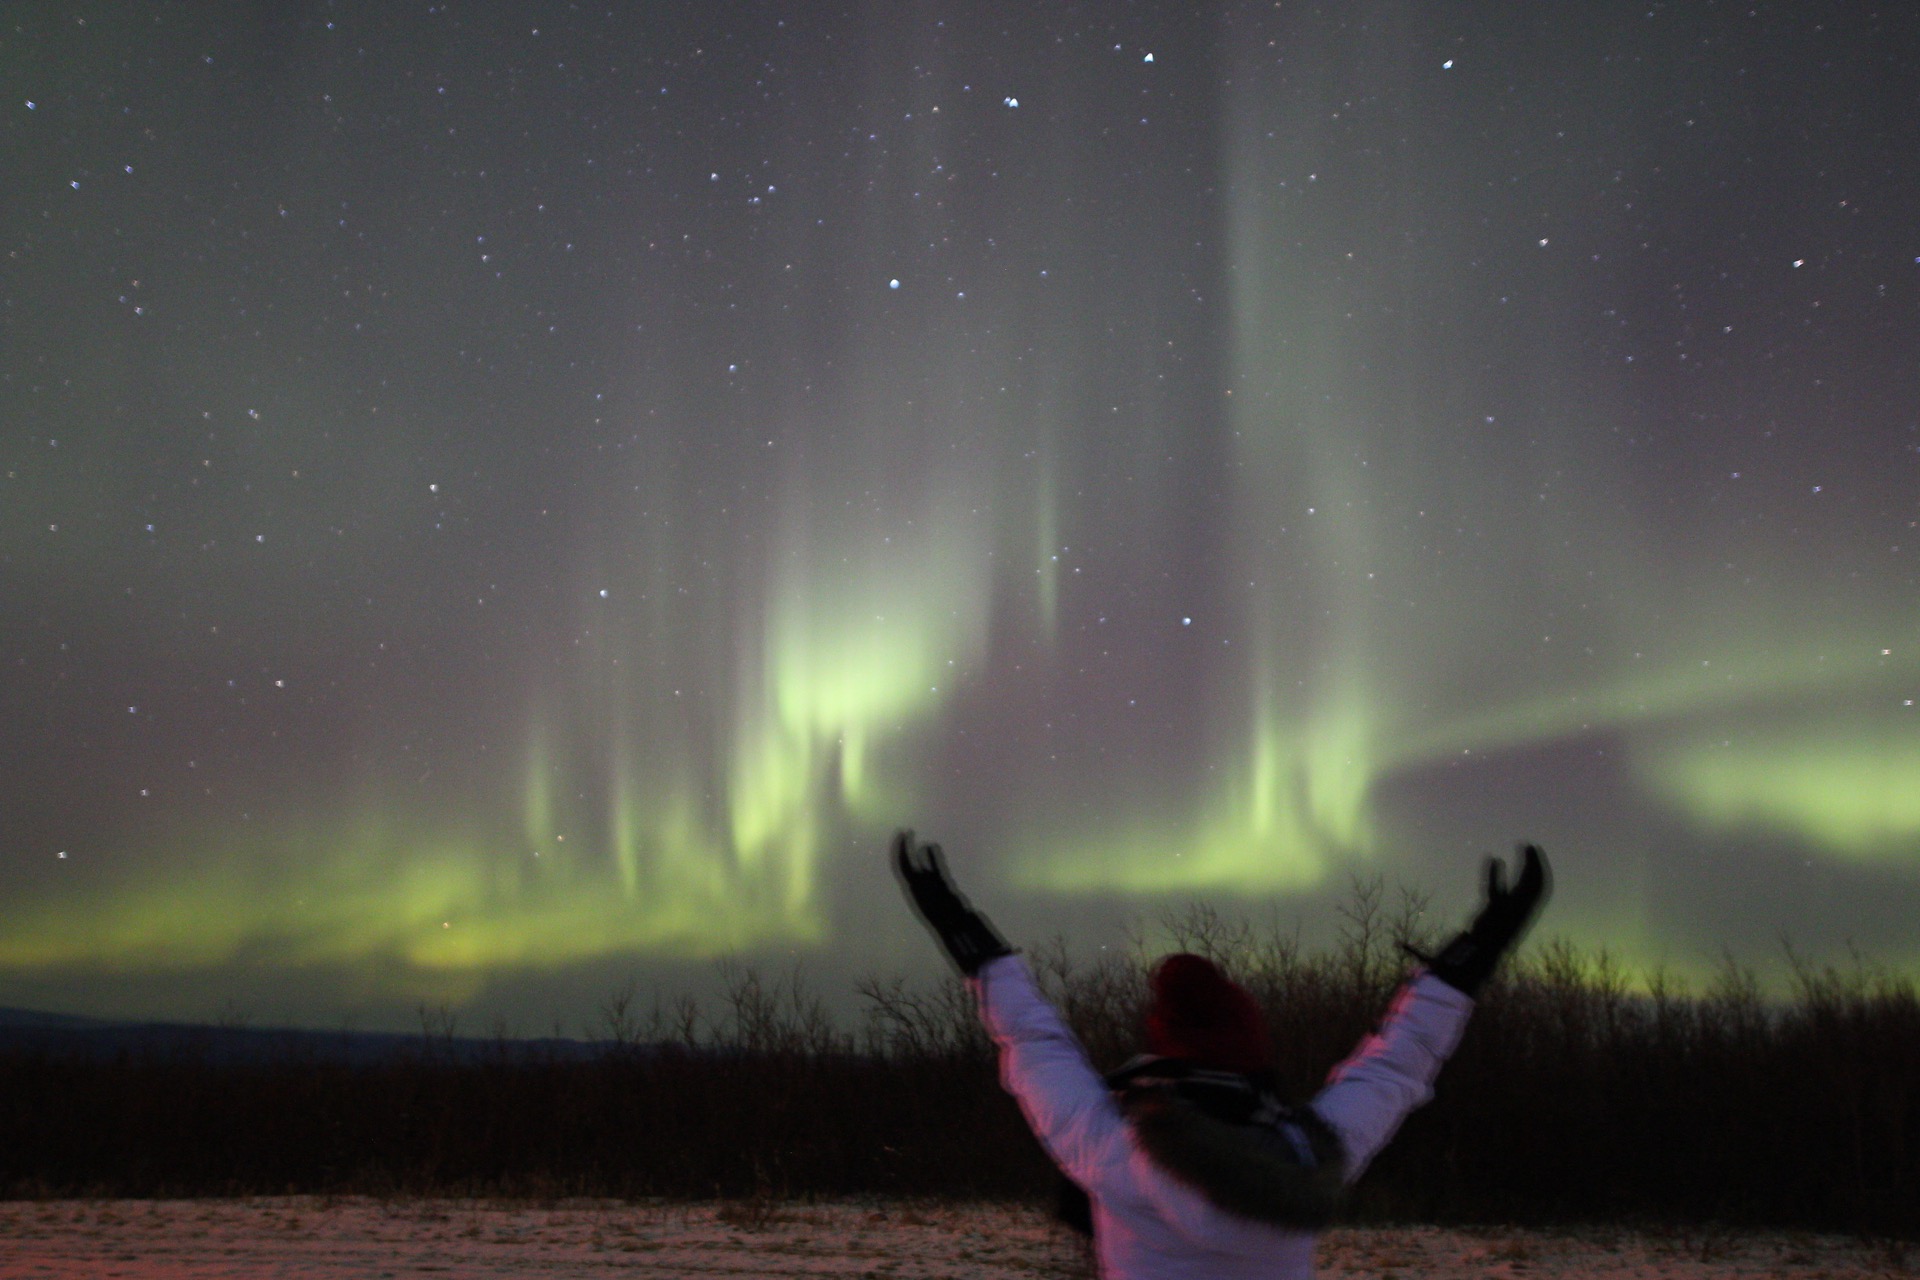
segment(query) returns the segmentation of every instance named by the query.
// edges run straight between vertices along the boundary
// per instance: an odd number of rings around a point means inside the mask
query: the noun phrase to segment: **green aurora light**
[[[1879,295],[1836,268],[1818,297],[1779,239],[1672,177],[1679,148],[1705,191],[1722,169],[1637,104],[1687,57],[1677,36],[1629,73],[1543,31],[1482,30],[1488,73],[1409,8],[1373,5],[1374,31],[1226,6],[1220,54],[1180,25],[1064,46],[1065,69],[964,20],[958,49],[906,21],[792,109],[754,116],[737,85],[675,80],[622,126],[652,148],[607,195],[601,165],[549,168],[549,151],[587,148],[556,115],[511,135],[493,103],[443,129],[437,99],[379,108],[383,72],[292,66],[291,101],[328,93],[432,146],[480,146],[426,181],[434,191],[506,172],[497,218],[315,149],[243,191],[225,226],[150,230],[120,275],[210,243],[280,282],[247,316],[330,306],[253,342],[223,299],[243,286],[171,266],[178,330],[139,338],[47,300],[51,337],[8,358],[7,395],[27,433],[8,456],[7,573],[23,609],[10,635],[25,824],[0,932],[0,977],[18,983],[232,970],[357,972],[369,997],[470,999],[507,975],[770,950],[887,954],[904,925],[857,914],[885,831],[909,820],[970,850],[982,885],[1070,928],[1086,904],[1207,894],[1303,902],[1434,838],[1385,797],[1479,803],[1450,782],[1602,743],[1613,774],[1563,779],[1638,822],[1506,830],[1533,808],[1489,796],[1486,829],[1563,844],[1566,929],[1651,959],[1669,951],[1631,864],[1682,838],[1725,851],[1752,842],[1910,896],[1920,841],[1920,638],[1911,357],[1916,281],[1887,269]],[[51,299],[126,208],[114,205],[35,258],[26,296]],[[39,108],[13,127],[44,178],[72,157]],[[179,140],[242,126],[196,98],[155,117]],[[25,43],[12,59],[49,82],[105,73]],[[127,635],[124,673],[68,678],[73,653],[113,651]],[[304,712],[279,708],[274,662],[306,672]],[[344,290],[287,264],[337,245]],[[155,162],[171,192],[207,186],[186,154]],[[338,240],[364,203],[389,248]],[[149,703],[175,708],[168,742],[137,736]],[[345,328],[355,316],[391,335],[397,360]],[[672,140],[746,111],[752,129]],[[69,405],[41,391],[91,365]],[[118,124],[70,125],[112,153]],[[244,155],[281,157],[280,140],[247,134]],[[1826,346],[1798,320],[1825,301]],[[150,399],[159,427],[112,407]],[[1725,289],[1698,262],[1751,273]],[[562,26],[581,58],[600,37]]]

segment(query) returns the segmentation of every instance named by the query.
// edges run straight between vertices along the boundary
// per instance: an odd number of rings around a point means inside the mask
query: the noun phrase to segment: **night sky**
[[[697,984],[724,953],[841,977],[937,963],[882,864],[886,834],[903,823],[945,843],[962,882],[1018,942],[1121,943],[1126,923],[1192,900],[1299,921],[1311,940],[1357,874],[1431,891],[1438,922],[1463,918],[1481,856],[1536,839],[1559,873],[1546,931],[1686,973],[1798,951],[1920,966],[1920,14],[1901,4],[606,3],[15,3],[0,23],[0,1003],[103,1014],[383,1026],[428,1003],[529,1031],[578,1026],[619,979]]]

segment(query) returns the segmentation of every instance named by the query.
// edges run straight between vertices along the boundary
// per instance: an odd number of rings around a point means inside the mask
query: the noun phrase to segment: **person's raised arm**
[[[1522,868],[1513,889],[1506,888],[1506,867],[1499,859],[1487,858],[1485,903],[1473,922],[1431,958],[1407,948],[1436,977],[1470,997],[1476,996],[1499,962],[1524,935],[1550,891],[1550,876],[1543,854],[1536,845],[1524,844],[1520,849]]]
[[[893,863],[909,900],[974,991],[985,1026],[999,1049],[1001,1083],[1015,1098],[1036,1137],[1067,1174],[1090,1191],[1103,1169],[1111,1166],[1112,1144],[1121,1140],[1124,1120],[1076,1037],[1040,991],[1024,961],[1014,955],[998,931],[954,888],[938,845],[917,843],[911,830],[901,830],[893,841]]]
[[[1522,868],[1513,889],[1507,887],[1504,865],[1489,858],[1485,902],[1472,923],[1432,957],[1412,952],[1426,967],[1399,990],[1381,1023],[1331,1075],[1312,1107],[1340,1135],[1346,1156],[1348,1181],[1356,1179],[1411,1112],[1431,1098],[1433,1080],[1458,1043],[1478,992],[1502,958],[1524,934],[1547,895],[1551,879],[1539,848],[1528,844],[1521,849]]]
[[[901,829],[893,839],[894,868],[913,906],[963,976],[973,978],[987,961],[1012,952],[993,925],[954,888],[939,844],[917,842],[911,829]]]

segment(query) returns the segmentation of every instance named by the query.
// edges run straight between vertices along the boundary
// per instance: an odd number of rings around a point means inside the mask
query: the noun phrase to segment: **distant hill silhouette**
[[[34,1053],[63,1058],[109,1059],[120,1056],[143,1058],[184,1058],[223,1063],[296,1060],[365,1065],[412,1058],[460,1061],[574,1061],[602,1057],[617,1050],[613,1043],[562,1038],[520,1039],[389,1032],[327,1031],[293,1028],[259,1028],[167,1022],[126,1022],[0,1006],[0,1054]]]
[[[0,1030],[16,1028],[94,1028],[111,1025],[105,1020],[73,1015],[4,1007],[0,1007]]]

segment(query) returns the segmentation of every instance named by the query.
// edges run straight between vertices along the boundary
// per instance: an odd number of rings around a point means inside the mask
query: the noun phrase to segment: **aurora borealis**
[[[591,1006],[613,974],[681,975],[723,953],[798,957],[825,973],[926,958],[879,855],[902,822],[947,843],[963,882],[1016,935],[1104,939],[1130,914],[1195,897],[1313,916],[1358,872],[1422,885],[1452,919],[1479,854],[1531,838],[1556,856],[1555,930],[1646,963],[1765,951],[1782,932],[1816,956],[1851,942],[1890,965],[1920,965],[1920,114],[1920,18],[1856,6],[924,4],[9,5],[0,24],[0,742],[0,1004],[205,1017],[229,1001],[279,1021],[386,1020],[440,999],[530,1025]]]

